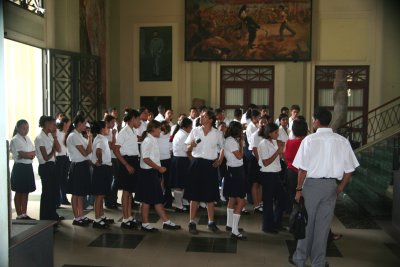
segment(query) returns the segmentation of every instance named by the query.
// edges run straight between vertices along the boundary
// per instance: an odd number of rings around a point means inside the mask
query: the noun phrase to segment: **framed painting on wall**
[[[172,81],[172,26],[163,26],[159,27],[140,27],[140,34],[139,38],[140,42],[140,81]]]
[[[311,61],[311,36],[312,0],[294,0],[276,1],[254,0],[185,0],[185,61]]]

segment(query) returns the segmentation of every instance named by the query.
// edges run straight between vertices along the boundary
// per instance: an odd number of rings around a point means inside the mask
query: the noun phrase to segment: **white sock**
[[[232,233],[236,235],[239,235],[240,233],[238,229],[239,227],[238,228],[240,217],[241,217],[240,214],[233,214],[233,218]]]
[[[233,219],[233,213],[234,209],[227,208],[227,221],[226,226],[231,227],[232,227]]]
[[[175,190],[174,193],[175,203],[175,207],[180,208],[178,209],[183,209],[183,204],[182,199],[183,195],[183,191],[181,191]]]
[[[123,222],[124,223],[126,223],[131,220],[129,218],[125,219],[124,217]]]
[[[148,229],[152,229],[153,227],[149,224],[151,223],[142,223],[142,227]]]
[[[163,222],[163,224],[174,226],[176,225],[170,220],[167,221]]]
[[[96,222],[98,223],[102,221],[102,218],[97,218],[99,219],[95,219],[95,223]]]

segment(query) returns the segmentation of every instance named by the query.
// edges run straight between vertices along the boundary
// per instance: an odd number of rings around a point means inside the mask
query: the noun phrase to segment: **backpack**
[[[308,221],[308,217],[306,209],[304,203],[304,199],[301,195],[299,202],[298,204],[295,200],[293,204],[293,209],[289,219],[290,232],[292,233],[295,239],[304,239],[306,234],[306,226]]]

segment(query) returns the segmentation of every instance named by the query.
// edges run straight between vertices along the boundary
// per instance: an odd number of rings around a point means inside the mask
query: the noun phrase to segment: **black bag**
[[[304,199],[301,195],[299,203],[298,203],[294,200],[293,209],[289,219],[290,231],[293,235],[295,239],[303,239],[305,238],[306,230],[306,226],[308,221],[308,217],[306,209],[304,203]]]

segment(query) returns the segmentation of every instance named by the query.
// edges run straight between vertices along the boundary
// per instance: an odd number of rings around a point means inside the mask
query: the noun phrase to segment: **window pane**
[[[243,105],[243,88],[226,88],[225,91],[225,105]]]
[[[269,105],[269,88],[252,88],[251,91],[251,103],[252,103],[256,105]]]
[[[332,89],[320,89],[319,92],[319,101],[318,105],[323,106],[334,106],[333,97],[334,90]]]
[[[347,121],[350,121],[362,115],[362,111],[348,111],[347,116]]]
[[[363,105],[363,89],[350,89],[350,95],[348,98],[348,106],[355,107],[362,107]]]

